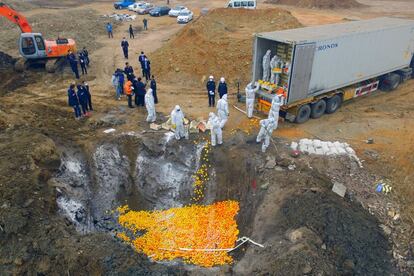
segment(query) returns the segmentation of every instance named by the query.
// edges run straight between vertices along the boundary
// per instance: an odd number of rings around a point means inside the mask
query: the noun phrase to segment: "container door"
[[[314,58],[316,47],[316,43],[310,44],[297,45],[295,48],[289,88],[288,99],[289,104],[294,102],[300,100],[307,98],[308,94],[309,86]]]

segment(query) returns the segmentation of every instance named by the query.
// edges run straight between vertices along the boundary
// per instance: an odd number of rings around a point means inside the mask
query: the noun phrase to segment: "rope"
[[[247,242],[249,242],[257,246],[264,248],[264,245],[258,243],[246,237],[242,237],[242,238],[237,239],[236,243],[242,241],[238,245],[233,248],[212,249],[200,249],[186,248],[170,249],[164,248],[160,248],[160,250],[171,251],[177,252],[180,251],[188,251],[207,252],[219,252],[224,251],[229,252],[233,251],[242,245]]]

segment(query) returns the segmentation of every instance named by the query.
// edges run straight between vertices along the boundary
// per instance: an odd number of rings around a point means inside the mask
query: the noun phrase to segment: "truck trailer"
[[[389,90],[396,89],[401,82],[413,77],[414,59],[414,20],[409,20],[394,18],[378,18],[374,19],[294,29],[256,34],[253,47],[253,59],[252,80],[259,82],[260,88],[256,95],[256,109],[266,113],[269,109],[274,96],[283,93],[284,101],[280,115],[290,122],[303,123],[310,118],[318,118],[327,113],[333,113],[341,107],[342,102],[371,93],[378,89]],[[273,81],[264,79],[263,73],[265,66],[263,58],[269,49],[271,58],[277,55],[277,66],[270,69],[272,74],[277,74]]]

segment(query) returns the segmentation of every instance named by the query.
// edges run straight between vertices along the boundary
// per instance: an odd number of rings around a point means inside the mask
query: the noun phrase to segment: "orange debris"
[[[228,264],[232,263],[233,259],[225,250],[221,251],[201,251],[198,249],[226,249],[234,247],[239,233],[235,217],[239,210],[239,204],[235,201],[224,201],[205,206],[193,205],[184,207],[174,208],[162,211],[130,211],[126,205],[117,209],[120,214],[118,221],[133,237],[128,237],[127,233],[119,233],[117,237],[130,244],[139,252],[143,252],[155,260],[172,260],[178,258],[182,258],[185,262],[205,267]],[[145,234],[140,235],[144,230]]]

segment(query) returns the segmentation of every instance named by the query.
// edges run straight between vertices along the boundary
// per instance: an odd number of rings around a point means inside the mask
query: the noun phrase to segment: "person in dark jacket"
[[[134,71],[132,67],[132,65],[131,67],[127,61],[125,64],[124,73],[126,74],[127,78],[129,81],[133,81],[134,77]]]
[[[78,119],[81,117],[81,111],[79,105],[80,104],[79,101],[78,97],[75,91],[75,85],[73,84],[71,84],[68,90],[68,105],[74,108],[75,118]]]
[[[134,31],[132,25],[130,25],[129,28],[129,33],[130,39],[134,39],[135,38],[134,35]]]
[[[227,89],[227,85],[225,81],[225,78],[223,77],[221,77],[220,82],[218,86],[218,91],[220,99],[221,99],[223,95],[227,94],[228,90]]]
[[[142,73],[142,77],[144,77],[144,61],[146,56],[145,55],[143,51],[141,51],[141,53],[138,59],[139,62],[141,66]]]
[[[86,62],[86,58],[84,56],[82,52],[79,55],[79,62],[81,67],[82,73],[82,75],[87,74]]]
[[[147,18],[144,18],[143,20],[143,24],[144,30],[148,30],[148,22]]]
[[[150,87],[152,90],[153,95],[154,99],[154,103],[156,104],[158,103],[157,92],[157,84],[154,76],[153,74],[151,79],[150,86]]]
[[[125,82],[124,73],[123,75],[122,69],[121,71],[120,69],[116,71],[117,77],[118,75],[118,80],[120,87],[120,94],[123,95],[124,93],[124,89],[123,89]]]
[[[89,111],[93,111],[91,95],[88,83],[87,83],[84,81],[82,81],[82,86],[86,92],[87,98],[87,106]]]
[[[208,94],[209,103],[209,107],[214,107],[215,105],[215,95],[216,85],[213,76],[210,76],[208,81],[206,85],[206,87]]]
[[[151,72],[150,62],[148,58],[146,56],[144,59],[143,65],[143,69],[144,75],[146,79],[147,82],[149,80],[151,75],[150,70]]]
[[[125,58],[128,59],[128,50],[129,44],[125,37],[124,37],[121,43],[121,45],[123,52]]]
[[[83,48],[82,52],[84,57],[85,57],[86,62],[86,66],[90,67],[89,66],[90,63],[89,54],[87,50],[86,47],[83,47]]]
[[[135,104],[138,106],[145,106],[145,96],[146,92],[145,85],[140,77],[133,82],[134,86],[135,96]]]
[[[70,64],[72,70],[75,75],[76,79],[79,79],[79,74],[77,62],[75,54],[71,51],[69,51],[68,54],[67,58]]]
[[[87,94],[87,93],[85,89],[80,85],[77,85],[77,94],[80,106],[81,106],[84,116],[89,116],[87,101],[88,103]]]

